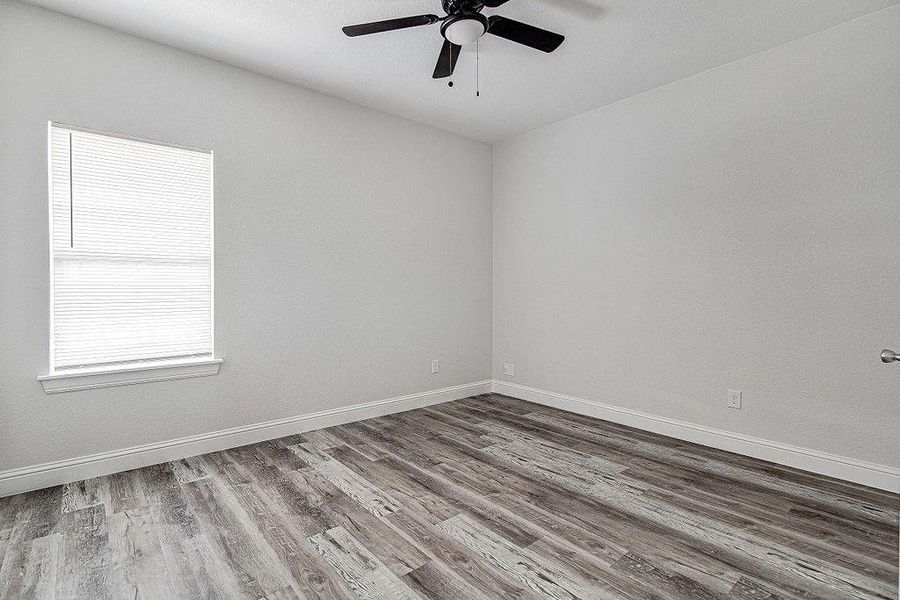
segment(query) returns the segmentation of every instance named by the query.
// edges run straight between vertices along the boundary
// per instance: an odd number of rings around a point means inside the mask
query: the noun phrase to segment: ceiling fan
[[[442,0],[443,11],[447,14],[442,17],[432,14],[428,14],[387,20],[343,27],[343,32],[348,36],[352,37],[432,24],[441,22],[440,30],[444,40],[442,48],[432,78],[444,78],[452,75],[462,46],[476,40],[487,33],[549,53],[554,51],[565,39],[562,35],[497,15],[485,16],[480,13],[484,7],[496,8],[504,4],[509,0]]]

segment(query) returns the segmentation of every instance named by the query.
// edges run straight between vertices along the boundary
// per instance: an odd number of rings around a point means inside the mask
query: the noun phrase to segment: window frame
[[[49,346],[48,374],[37,377],[46,393],[54,393],[141,383],[215,375],[223,361],[215,352],[215,172],[215,155],[214,150],[125,134],[110,132],[53,121],[47,121],[47,154],[46,159],[47,173],[49,272],[48,338]],[[55,362],[55,332],[54,327],[55,307],[54,257],[53,156],[53,132],[55,128],[201,153],[209,155],[210,169],[209,185],[210,221],[210,356],[201,358],[160,358],[121,364],[112,364],[57,370]]]

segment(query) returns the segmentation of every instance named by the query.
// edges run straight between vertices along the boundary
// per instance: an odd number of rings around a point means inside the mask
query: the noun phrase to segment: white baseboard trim
[[[165,462],[341,424],[410,410],[490,392],[492,381],[482,381],[344,407],[190,436],[182,438],[0,472],[0,497]]]
[[[740,434],[575,397],[494,379],[491,390],[497,393],[624,425],[715,448],[893,492],[900,492],[900,469],[791,445]]]

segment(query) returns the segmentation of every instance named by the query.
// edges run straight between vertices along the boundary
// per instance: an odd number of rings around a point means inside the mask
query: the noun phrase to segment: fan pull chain
[[[479,41],[480,40],[476,39],[476,97],[480,97],[479,70],[479,55],[480,57],[479,48]]]

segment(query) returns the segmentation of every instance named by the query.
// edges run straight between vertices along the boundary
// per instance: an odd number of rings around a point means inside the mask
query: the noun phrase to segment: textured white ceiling
[[[32,0],[35,4],[292,82],[373,108],[450,130],[480,140],[493,142],[632,95],[827,28],[899,2],[893,0],[512,0],[497,10],[485,9],[485,14],[500,14],[564,34],[567,40],[554,54],[546,54],[488,35],[480,43],[480,97],[475,98],[475,47],[464,48],[451,87],[431,76],[442,40],[437,25],[354,38],[345,38],[340,29],[343,25],[425,13],[444,14],[437,0]]]

